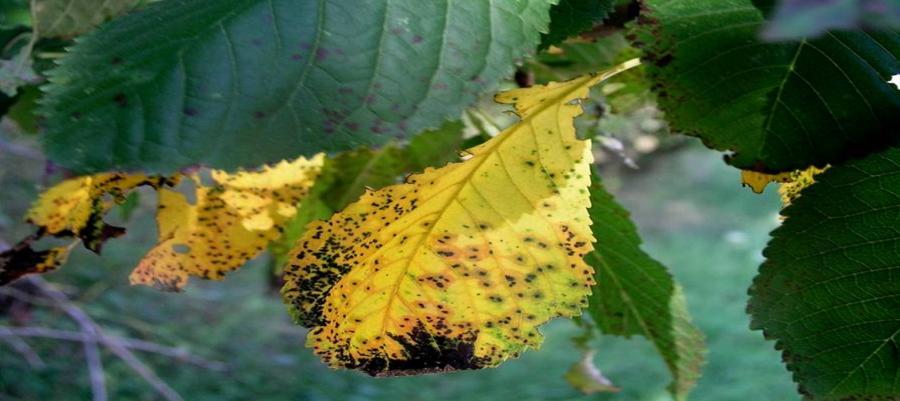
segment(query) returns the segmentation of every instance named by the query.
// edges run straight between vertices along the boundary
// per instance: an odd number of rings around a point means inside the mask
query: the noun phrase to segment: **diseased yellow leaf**
[[[11,248],[0,253],[0,286],[5,285],[27,274],[38,273],[45,273],[56,269],[65,262],[71,249],[77,244],[77,240],[66,246],[53,247],[46,250],[34,250],[34,243],[41,238],[35,235],[26,238]]]
[[[181,193],[161,189],[157,218],[159,229],[159,242],[143,259],[131,275],[131,283],[151,285],[161,289],[174,291],[184,288],[190,276],[221,280],[226,273],[238,268],[264,250],[269,243],[280,236],[284,224],[297,212],[296,206],[307,193],[318,175],[324,161],[324,155],[319,155],[309,160],[302,158],[292,162],[283,162],[273,167],[266,167],[258,172],[242,172],[231,175],[217,170],[212,173],[215,185],[211,187],[197,186],[195,191],[196,201],[192,206]]]
[[[236,211],[243,219],[242,223],[246,229],[256,231],[269,230],[276,224],[276,220],[282,220],[293,217],[296,213],[296,206],[301,199],[306,196],[321,171],[325,158],[324,154],[319,154],[310,159],[299,158],[291,162],[283,161],[273,167],[266,166],[259,172],[241,172],[231,175],[223,171],[212,171],[212,177],[224,189],[222,198],[228,206]]]
[[[587,96],[591,86],[640,62],[633,60],[604,73],[578,78],[572,81],[510,91],[497,96],[497,102],[513,104],[521,121],[488,141],[467,151],[467,160],[410,176],[405,183],[365,193],[362,198],[328,220],[312,223],[291,254],[282,293],[299,322],[312,328],[306,343],[331,366],[360,369],[374,375],[391,375],[494,366],[543,340],[536,327],[555,317],[579,315],[593,282],[593,269],[581,259],[593,247],[588,214],[591,154],[589,141],[577,140],[572,120],[583,112],[579,101]]]
[[[749,170],[741,170],[741,175],[742,185],[750,187],[752,191],[758,194],[763,193],[768,184],[774,182],[783,183],[790,179],[791,172],[775,174],[770,174]]]
[[[142,185],[146,185],[158,188],[164,185],[175,185],[177,178],[118,173],[103,173],[94,175],[69,179],[45,191],[33,205],[26,215],[27,220],[41,228],[41,234],[60,236],[73,235],[82,239],[85,246],[98,253],[104,240],[124,234],[124,229],[107,225],[102,218],[113,205],[123,202],[128,192]]]
[[[787,207],[800,196],[802,191],[807,187],[815,183],[815,176],[827,170],[831,166],[827,166],[822,169],[812,166],[804,170],[800,170],[789,173],[791,174],[790,179],[782,184],[779,188],[779,193],[781,196],[783,207]]]
[[[814,177],[828,169],[828,166],[820,169],[814,166],[811,166],[806,169],[787,172],[776,174],[769,174],[748,170],[741,170],[742,185],[748,186],[756,193],[762,193],[769,183],[777,183],[781,184],[778,189],[784,207],[788,206],[791,202],[799,196],[802,190],[815,182]]]

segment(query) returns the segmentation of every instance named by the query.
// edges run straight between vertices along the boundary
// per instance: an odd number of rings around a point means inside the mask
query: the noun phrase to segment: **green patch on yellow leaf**
[[[497,102],[513,104],[521,121],[487,142],[465,151],[466,160],[407,177],[407,182],[368,192],[327,221],[312,222],[295,248],[287,266],[282,294],[299,322],[311,328],[306,343],[331,366],[360,369],[374,375],[393,375],[495,366],[531,346],[536,347],[543,341],[537,327],[556,316],[579,316],[593,283],[593,269],[581,259],[593,245],[588,214],[591,154],[589,141],[577,140],[572,120],[583,112],[580,104],[592,85],[640,63],[635,59],[608,71],[564,82],[510,91],[496,96]]]
[[[319,173],[325,157],[320,154],[311,159],[300,158],[292,162],[283,162],[273,167],[265,167],[257,172],[242,172],[231,174],[213,170],[212,175],[215,185],[208,187],[197,184],[195,191],[196,202],[192,205],[182,193],[161,189],[157,217],[159,232],[159,242],[143,259],[132,273],[130,279],[133,284],[151,285],[161,289],[175,291],[185,287],[190,276],[221,280],[225,274],[238,268],[261,253],[270,243],[281,235],[283,228],[297,212],[297,206],[308,193]]]

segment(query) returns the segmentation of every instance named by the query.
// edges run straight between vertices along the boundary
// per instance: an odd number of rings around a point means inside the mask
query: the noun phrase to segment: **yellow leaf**
[[[787,206],[795,199],[799,196],[802,190],[815,182],[814,177],[828,169],[828,166],[820,169],[814,166],[811,166],[806,169],[787,172],[776,174],[769,174],[748,170],[741,170],[742,185],[748,186],[756,193],[762,193],[769,183],[777,183],[781,184],[778,189],[782,199],[783,206]]]
[[[822,169],[812,166],[804,170],[799,170],[792,172],[789,180],[782,184],[779,188],[779,193],[781,196],[783,207],[787,207],[789,205],[801,195],[802,190],[815,183],[815,176],[827,170],[831,166],[827,166]]]
[[[110,226],[104,223],[102,218],[113,205],[123,201],[128,192],[139,186],[146,185],[158,188],[164,185],[172,185],[177,182],[177,178],[118,173],[105,173],[69,179],[45,191],[33,205],[26,215],[27,221],[40,227],[43,234],[60,236],[71,235],[79,237],[89,249],[99,252],[100,247],[106,239],[124,234],[124,229]]]
[[[258,172],[242,172],[231,175],[215,170],[212,175],[217,184],[212,187],[196,186],[196,203],[191,205],[182,194],[168,190],[161,190],[157,218],[159,229],[159,242],[144,258],[130,276],[132,284],[142,284],[173,291],[183,288],[191,276],[220,280],[228,272],[238,268],[264,250],[269,243],[280,236],[283,225],[296,213],[296,205],[308,192],[318,175],[324,160],[323,154],[308,160],[301,158],[293,162],[283,162],[274,167],[266,167]]]
[[[259,172],[242,172],[231,175],[223,171],[212,171],[212,178],[225,189],[222,196],[226,204],[237,212],[243,219],[243,224],[246,229],[256,231],[268,231],[275,225],[277,220],[293,217],[296,213],[296,204],[309,193],[310,188],[321,171],[325,158],[324,154],[318,154],[311,159],[299,158],[292,162],[283,161],[273,167],[266,166]]]
[[[775,174],[770,174],[749,170],[741,170],[742,185],[750,187],[752,191],[758,194],[763,193],[768,184],[774,182],[785,182],[790,179],[791,172]]]
[[[0,253],[0,285],[5,285],[26,274],[39,273],[45,273],[56,269],[65,262],[71,249],[77,244],[77,240],[66,246],[53,247],[47,250],[38,251],[34,249],[34,243],[41,238],[37,234],[24,239],[12,248]]]
[[[536,327],[557,316],[578,316],[593,283],[593,270],[581,258],[593,248],[588,212],[591,154],[589,141],[576,140],[573,119],[583,112],[579,100],[587,97],[590,86],[640,63],[635,59],[611,70],[565,82],[506,92],[495,98],[502,103],[513,104],[521,121],[488,141],[467,151],[467,160],[410,176],[405,183],[367,193],[329,220],[312,223],[294,250],[285,273],[284,297],[298,321],[312,328],[306,342],[331,366],[361,369],[375,376],[495,366],[530,346],[538,346],[543,341]]]

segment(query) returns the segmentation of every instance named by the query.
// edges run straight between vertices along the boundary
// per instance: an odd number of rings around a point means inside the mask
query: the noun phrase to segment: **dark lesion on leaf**
[[[458,337],[431,334],[420,322],[408,335],[388,335],[404,348],[404,355],[380,355],[367,359],[347,359],[344,366],[350,369],[358,369],[373,376],[382,377],[402,376],[445,372],[461,370],[476,370],[488,366],[487,360],[476,356],[474,346],[478,334],[472,333]]]
[[[11,248],[0,253],[0,286],[4,286],[21,277],[27,274],[40,273],[56,269],[58,266],[58,262],[55,257],[58,250],[52,249],[39,251],[34,249],[33,244],[40,239],[40,235],[33,235],[24,239]]]

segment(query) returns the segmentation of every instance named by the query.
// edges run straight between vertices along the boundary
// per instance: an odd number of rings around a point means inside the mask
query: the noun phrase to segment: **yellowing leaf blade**
[[[61,246],[43,250],[34,250],[34,242],[38,240],[39,236],[31,236],[18,243],[13,247],[0,253],[0,286],[5,285],[27,274],[40,274],[49,272],[56,269],[65,262],[71,249],[78,241],[66,246]]]
[[[498,96],[497,101],[514,104],[522,121],[487,142],[468,150],[468,160],[410,176],[405,183],[369,192],[329,220],[313,223],[299,242],[285,271],[284,297],[299,321],[312,328],[307,342],[330,366],[357,368],[374,375],[391,375],[494,366],[542,340],[536,327],[557,316],[578,316],[593,283],[593,270],[581,258],[593,248],[588,214],[591,154],[589,141],[577,141],[572,120],[582,112],[579,101],[587,95],[590,86],[617,72],[637,65],[635,60],[603,74],[582,77],[572,81],[507,92]]]
[[[27,221],[40,227],[42,234],[61,236],[73,235],[81,239],[87,248],[99,253],[101,246],[106,240],[124,234],[124,229],[107,225],[103,220],[104,215],[115,204],[123,202],[127,193],[140,186],[146,185],[156,188],[177,183],[177,178],[136,174],[112,173],[103,173],[94,175],[75,178],[64,181],[45,191],[33,205],[26,215]],[[111,200],[104,199],[111,196]]]
[[[262,169],[257,172],[240,172],[233,174],[217,171],[211,173],[216,184],[208,188],[197,183],[195,204],[190,204],[182,193],[161,189],[157,218],[159,229],[159,242],[142,260],[131,275],[131,282],[173,291],[179,290],[185,286],[190,276],[221,280],[226,273],[235,270],[262,252],[270,242],[279,237],[284,226],[297,212],[296,206],[308,193],[319,173],[324,161],[324,154],[310,159],[301,158]]]

